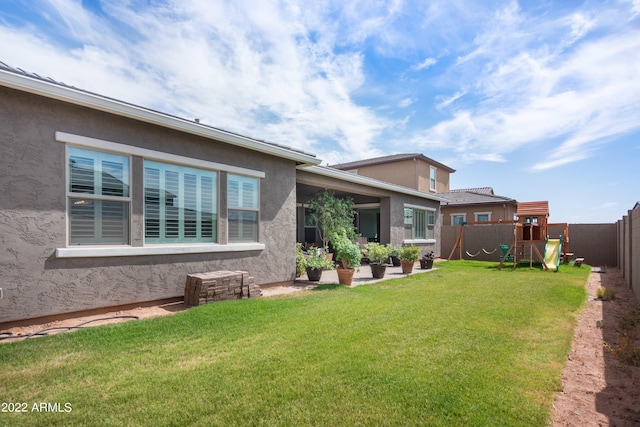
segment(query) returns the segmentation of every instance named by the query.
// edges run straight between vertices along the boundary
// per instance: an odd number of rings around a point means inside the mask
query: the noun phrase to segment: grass
[[[584,287],[589,269],[562,268],[558,273],[524,269],[495,269],[496,263],[453,262],[437,264],[437,271],[350,289],[330,286],[292,296],[217,303],[200,307],[167,317],[92,328],[71,333],[0,345],[0,402],[27,402],[28,413],[0,413],[0,425],[126,425],[281,426],[303,425],[326,426],[380,426],[419,425],[442,426],[547,426],[553,396],[560,390],[560,374],[570,348],[576,317],[587,296]],[[33,403],[71,403],[72,412],[31,412]]]

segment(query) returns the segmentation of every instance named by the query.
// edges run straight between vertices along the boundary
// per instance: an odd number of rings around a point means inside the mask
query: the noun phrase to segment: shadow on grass
[[[326,284],[321,284],[312,289],[314,291],[323,291],[340,289],[342,289],[346,288],[342,285],[334,283],[330,283]]]

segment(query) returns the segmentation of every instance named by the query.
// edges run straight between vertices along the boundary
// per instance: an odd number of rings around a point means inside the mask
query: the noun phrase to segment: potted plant
[[[424,254],[420,259],[420,265],[422,269],[430,269],[433,267],[434,257],[435,259],[435,254],[433,251],[429,251]]]
[[[337,197],[332,191],[324,190],[317,193],[308,201],[311,223],[315,224],[324,249],[328,253],[328,242],[335,233],[340,233],[343,229],[347,236],[351,239],[355,238],[355,231],[353,225],[356,212],[353,208],[353,200],[349,198],[345,198]]]
[[[409,246],[401,247],[399,257],[401,262],[402,270],[403,274],[409,274],[413,271],[413,267],[415,263],[419,259],[420,255],[420,248],[414,245]]]
[[[401,248],[397,247],[393,246],[395,247],[391,247],[390,253],[389,255],[391,259],[393,266],[397,267],[401,265],[400,259],[399,257]]]
[[[348,234],[343,229],[341,233],[334,233],[331,242],[334,248],[335,258],[338,262],[339,266],[337,269],[339,283],[344,285],[351,286],[353,276],[357,268],[359,267],[362,256],[358,245],[346,235]]]
[[[383,278],[388,265],[387,263],[391,249],[391,245],[382,245],[376,242],[370,242],[365,245],[363,253],[370,261],[370,265],[373,278],[378,279]]]
[[[326,255],[324,253],[320,248],[313,247],[309,249],[308,255],[305,259],[305,265],[307,276],[310,281],[320,281],[322,274],[323,269],[334,269],[333,261],[327,259]]]

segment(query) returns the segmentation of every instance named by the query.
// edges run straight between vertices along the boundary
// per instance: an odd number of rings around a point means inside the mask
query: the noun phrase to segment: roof
[[[481,194],[491,195],[495,195],[494,191],[492,187],[477,187],[479,188],[459,189],[454,189],[449,191],[453,193],[458,192],[469,192]]]
[[[356,169],[362,167],[408,160],[420,159],[433,165],[446,170],[451,173],[455,172],[455,170],[420,153],[405,153],[403,154],[397,154],[362,160],[345,163],[330,165],[333,169],[348,170]]]
[[[450,205],[466,205],[489,204],[518,204],[517,200],[510,198],[493,194],[493,190],[491,188],[491,193],[484,191],[471,191],[474,189],[469,189],[467,190],[455,190],[445,193],[438,193],[438,195],[447,199]],[[480,190],[485,190],[491,187],[485,187]]]
[[[330,167],[314,165],[315,166],[308,166],[300,165],[297,169],[320,175],[325,176],[347,182],[364,185],[369,187],[376,188],[417,197],[430,200],[442,202],[448,201],[439,195],[422,192],[414,189],[366,177]]]
[[[293,160],[299,164],[317,165],[321,162],[315,155],[285,146],[248,137],[200,123],[194,120],[190,120],[157,111],[74,87],[34,73],[29,73],[19,68],[11,67],[0,61],[0,85],[69,103],[86,107],[156,125],[192,134],[282,158]]]
[[[517,208],[516,215],[520,216],[535,215],[544,215],[548,216],[549,212],[548,201],[538,201],[534,202],[519,202]]]

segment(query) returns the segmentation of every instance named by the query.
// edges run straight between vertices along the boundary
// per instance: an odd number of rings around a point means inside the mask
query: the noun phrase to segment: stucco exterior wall
[[[203,138],[6,88],[0,88],[0,148],[0,185],[4,194],[0,201],[0,275],[4,298],[0,300],[0,323],[16,320],[70,312],[182,296],[187,274],[219,270],[246,270],[260,284],[291,281],[295,276],[295,166],[294,162]],[[56,248],[65,248],[67,228],[66,219],[65,145],[55,139],[56,131],[64,132],[264,172],[266,177],[261,180],[259,241],[265,245],[264,250],[191,254],[128,256],[96,258],[56,258]],[[132,246],[142,246],[143,226],[141,195],[134,193],[132,201]],[[224,242],[227,227],[221,219],[219,234]],[[132,192],[141,191],[141,185],[136,191],[135,182],[141,182],[141,177],[133,175]],[[133,156],[132,163],[142,162],[141,158]]]
[[[390,163],[359,167],[357,170],[358,175],[364,176],[410,188],[417,189],[418,183],[417,172],[415,162],[412,160],[407,160]]]
[[[368,166],[362,166],[357,169],[358,176],[360,175],[406,187],[411,188],[427,193],[441,193],[449,191],[450,174],[446,169],[436,167],[436,191],[430,190],[430,164],[424,160],[418,159],[411,159],[379,164]]]

